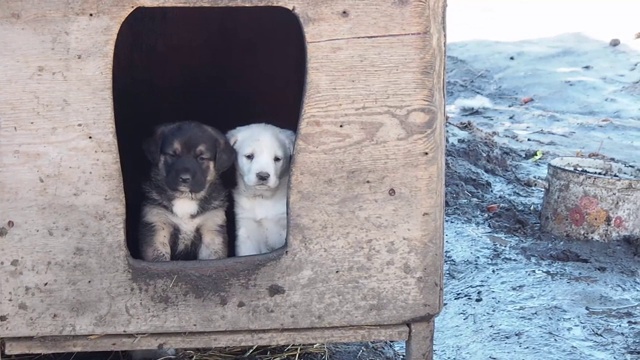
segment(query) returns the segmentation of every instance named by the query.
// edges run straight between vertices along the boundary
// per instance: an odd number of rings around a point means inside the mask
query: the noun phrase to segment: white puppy
[[[295,138],[295,132],[267,124],[253,124],[242,126],[228,132],[226,136],[237,152],[236,169],[237,185],[233,192],[236,222],[236,256],[243,256],[266,253],[281,247],[285,244],[287,232],[287,198],[290,164]]]

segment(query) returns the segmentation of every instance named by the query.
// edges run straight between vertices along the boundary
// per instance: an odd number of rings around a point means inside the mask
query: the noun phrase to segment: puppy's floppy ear
[[[235,147],[235,145],[237,142],[239,138],[240,130],[240,128],[236,128],[232,130],[231,130],[226,133],[226,137],[232,147]]]
[[[221,134],[218,140],[218,144],[219,146],[217,150],[215,164],[216,172],[220,173],[228,169],[235,162],[236,156],[236,152],[227,139]]]
[[[215,161],[215,170],[217,173],[221,173],[229,168],[234,163],[236,156],[236,152],[228,140],[226,136],[219,131],[211,127],[205,125],[212,134],[214,135],[215,139],[216,156]]]
[[[142,146],[146,156],[153,164],[157,164],[160,159],[160,147],[162,143],[163,138],[167,132],[169,128],[170,128],[174,125],[170,124],[165,124],[159,126],[154,130],[154,134],[149,138],[144,141]]]
[[[296,134],[293,131],[285,129],[280,129],[280,133],[279,131],[280,136],[288,150],[289,156],[293,155],[294,146]]]

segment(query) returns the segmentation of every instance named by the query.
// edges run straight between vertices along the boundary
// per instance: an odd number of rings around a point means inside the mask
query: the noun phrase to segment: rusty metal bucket
[[[607,160],[573,157],[560,157],[551,161],[548,166],[547,183],[541,213],[541,229],[558,237],[579,240],[590,240],[607,242],[621,240],[628,238],[640,238],[640,169]]]

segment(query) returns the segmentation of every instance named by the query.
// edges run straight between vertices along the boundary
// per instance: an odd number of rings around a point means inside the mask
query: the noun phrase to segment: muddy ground
[[[639,55],[633,34],[618,33],[623,45],[615,45],[575,32],[519,41],[449,40],[447,63],[447,140],[445,274],[445,307],[436,320],[435,358],[439,360],[484,359],[640,359],[640,288],[637,245],[620,242],[607,244],[582,241],[561,241],[541,232],[539,217],[548,162],[558,156],[581,156],[614,159],[637,167],[640,151],[640,80]],[[492,8],[486,1],[478,3],[482,9],[464,9],[468,13],[484,11],[500,19],[527,21],[527,8],[545,15],[544,9],[522,7],[518,13],[499,13],[507,6],[497,0]],[[553,11],[569,11],[556,17],[569,16],[572,10],[566,1],[553,5]],[[551,2],[528,2],[529,6],[545,7],[551,12]],[[494,36],[498,38],[507,36],[501,27],[497,26]],[[523,27],[522,31],[531,36],[539,29]],[[466,19],[468,28],[477,16],[471,16]],[[598,22],[586,29],[593,32]]]

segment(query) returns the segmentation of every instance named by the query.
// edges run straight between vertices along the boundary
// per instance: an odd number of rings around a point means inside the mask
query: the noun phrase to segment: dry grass
[[[174,359],[181,360],[218,360],[241,359],[270,360],[297,360],[305,358],[309,355],[317,355],[313,359],[324,360],[328,360],[328,351],[326,345],[322,344],[316,344],[312,345],[299,345],[277,346],[255,346],[250,348],[244,347],[231,347],[200,350],[188,350],[182,351],[174,357],[165,357],[164,360]]]

